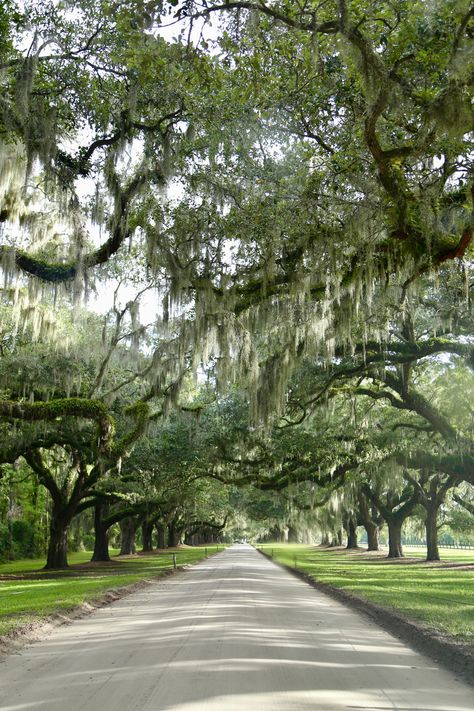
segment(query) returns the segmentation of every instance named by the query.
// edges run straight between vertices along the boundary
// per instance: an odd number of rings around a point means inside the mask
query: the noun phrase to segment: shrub
[[[36,556],[35,543],[35,530],[33,524],[24,520],[20,519],[14,521],[12,525],[13,554],[15,558],[32,557]]]
[[[5,561],[11,559],[13,551],[12,551],[9,531],[7,525],[0,522],[0,561]]]

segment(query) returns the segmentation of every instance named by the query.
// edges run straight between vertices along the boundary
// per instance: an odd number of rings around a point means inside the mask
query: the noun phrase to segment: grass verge
[[[408,619],[428,625],[432,629],[474,650],[474,551],[443,550],[444,560],[439,563],[427,563],[420,558],[420,550],[405,548],[406,559],[388,560],[383,553],[376,554],[363,551],[347,551],[343,549],[322,549],[317,547],[292,544],[267,544],[259,547],[268,555],[272,555],[276,561],[297,569],[319,582],[377,604],[401,614]]]
[[[173,568],[173,553],[178,567],[194,563],[224,548],[223,544],[198,547],[171,549],[133,556],[115,557],[108,563],[89,564],[90,552],[73,553],[69,555],[70,569],[63,571],[43,571],[44,560],[22,560],[0,565],[0,637],[14,633],[35,624],[42,622],[52,615],[70,610],[85,603],[90,603],[102,595],[111,591],[165,575]]]

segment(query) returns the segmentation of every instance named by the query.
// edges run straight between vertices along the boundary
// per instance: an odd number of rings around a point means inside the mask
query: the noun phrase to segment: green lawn
[[[315,580],[349,591],[354,594],[403,613],[406,617],[422,621],[442,632],[450,635],[458,640],[474,645],[474,551],[450,550],[441,550],[443,561],[437,564],[427,563],[420,558],[423,554],[420,549],[404,548],[406,558],[401,560],[389,560],[381,555],[368,554],[364,551],[353,551],[322,549],[312,546],[300,545],[266,544],[260,547],[268,554],[273,554],[275,560],[295,568],[311,575]],[[462,567],[467,565],[473,566],[469,569]]]
[[[204,547],[192,547],[122,558],[113,558],[112,563],[86,565],[92,556],[90,552],[73,553],[69,555],[70,569],[66,571],[43,571],[44,560],[22,560],[0,565],[0,636],[26,625],[38,621],[50,614],[72,608],[77,605],[94,599],[108,591],[143,580],[147,580],[162,575],[165,571],[173,567],[173,553],[175,553],[177,565],[180,566],[196,562],[209,554],[223,549],[223,544]]]

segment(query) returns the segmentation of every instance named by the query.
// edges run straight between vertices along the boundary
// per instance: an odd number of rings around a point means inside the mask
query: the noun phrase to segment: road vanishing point
[[[235,545],[173,577],[160,580],[69,625],[56,628],[48,638],[7,657],[0,667],[0,710],[5,711],[210,711],[337,711],[343,710],[454,711],[474,711],[474,690],[428,658],[422,656],[361,615],[336,602],[263,557],[249,545]]]

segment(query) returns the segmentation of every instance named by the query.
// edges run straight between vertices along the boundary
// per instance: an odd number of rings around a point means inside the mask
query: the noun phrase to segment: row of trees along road
[[[49,492],[51,511],[47,567],[65,567],[68,532],[75,516],[93,506],[97,532],[95,556],[106,556],[105,531],[126,513],[140,515],[146,546],[151,525],[168,523],[173,541],[185,531],[222,526],[226,511],[223,485],[291,493],[292,507],[315,512],[328,531],[337,508],[353,544],[357,523],[365,524],[372,548],[382,519],[390,529],[390,556],[401,555],[400,531],[404,520],[421,507],[425,512],[429,558],[437,558],[436,522],[453,495],[469,509],[472,492],[472,247],[474,226],[472,168],[473,6],[464,0],[440,3],[330,0],[324,3],[270,2],[88,2],[7,2],[0,8],[0,180],[1,260],[3,273],[0,423],[2,478],[13,511],[11,481],[25,476]],[[103,321],[79,306],[96,290],[111,306]],[[175,443],[189,416],[198,418],[185,447]],[[140,319],[140,303],[152,314]]]

